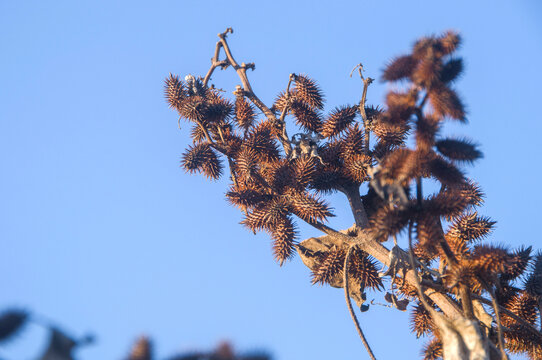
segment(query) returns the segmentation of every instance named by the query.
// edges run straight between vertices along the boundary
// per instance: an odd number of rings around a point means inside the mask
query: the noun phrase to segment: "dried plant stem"
[[[255,69],[254,63],[243,63],[239,65],[234,58],[226,39],[227,35],[234,32],[232,28],[228,28],[222,33],[218,34],[219,40],[216,45],[211,67],[205,77],[203,82],[206,87],[212,74],[217,67],[225,68],[231,66],[235,69],[241,81],[243,89],[243,95],[250,99],[255,106],[273,123],[277,123],[278,119],[270,108],[265,105],[255,94],[248,79],[246,72],[247,69]],[[279,138],[284,148],[286,154],[289,155],[292,150],[284,123],[284,119],[282,119],[282,132]],[[224,50],[226,60],[219,60],[220,50]],[[289,80],[288,89],[292,80],[292,75]]]
[[[358,333],[369,355],[372,360],[376,360],[376,359],[370,347],[370,346],[365,337],[351,303],[350,294],[349,292],[348,271],[349,262],[352,251],[355,246],[354,244],[348,248],[346,255],[343,269],[343,286],[345,291],[345,295],[346,301],[350,314],[355,325]]]
[[[365,134],[365,154],[369,156],[370,150],[370,127],[369,120],[367,117],[365,107],[366,103],[366,99],[368,86],[375,80],[369,77],[365,78],[363,75],[363,65],[360,63],[356,65],[350,74],[350,78],[352,76],[353,72],[357,69],[360,77],[363,82],[363,86],[362,97],[359,104],[359,111],[362,118],[364,124]]]
[[[531,324],[517,315],[511,311],[500,305],[498,305],[499,310],[503,313],[512,318],[523,325],[526,329],[530,331],[531,334],[535,336],[542,342],[542,333]],[[474,294],[473,293],[472,298],[488,305],[493,305],[493,300],[490,300],[478,295]]]
[[[348,199],[355,221],[357,227],[362,229],[367,227],[369,223],[366,211],[364,207],[363,203],[361,199],[361,195],[359,191],[359,186],[355,185],[351,187],[343,190]]]
[[[492,305],[494,309],[497,327],[498,337],[499,348],[501,353],[502,360],[507,360],[508,358],[505,351],[503,334],[501,321],[499,308],[495,294],[495,292],[493,288],[480,278],[478,279],[482,284],[491,297]]]
[[[237,189],[238,185],[237,178],[234,169],[234,164],[232,158],[228,155],[226,155],[228,162],[231,178],[234,185]],[[217,130],[221,139],[222,144],[225,144],[225,140],[221,129],[220,126],[217,126]],[[246,208],[245,210],[245,215],[246,213]]]

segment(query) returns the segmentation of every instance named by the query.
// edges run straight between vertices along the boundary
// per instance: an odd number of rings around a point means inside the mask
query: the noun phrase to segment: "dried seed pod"
[[[137,339],[130,352],[130,354],[127,360],[152,360],[152,344],[149,338],[145,336],[142,336]]]
[[[292,208],[292,212],[300,218],[309,222],[324,221],[329,217],[334,216],[329,207],[324,201],[307,192],[293,192],[288,197]]]
[[[321,110],[323,109],[323,96],[322,92],[318,86],[315,81],[304,75],[295,75],[295,93],[296,97],[311,107]]]
[[[466,242],[477,241],[486,237],[492,230],[496,222],[492,221],[487,217],[478,216],[476,212],[468,213],[462,215],[456,219],[448,231],[448,234],[453,237],[460,238]]]
[[[444,83],[449,83],[459,78],[463,71],[463,66],[464,68],[463,62],[461,58],[454,58],[445,63],[442,68],[440,72],[440,80]]]
[[[437,141],[435,145],[440,153],[452,160],[471,163],[483,157],[482,152],[477,149],[477,146],[470,141],[466,139],[443,139]]]
[[[202,173],[211,179],[218,179],[222,173],[223,166],[221,161],[211,147],[206,143],[200,143],[193,146],[189,146],[184,154],[183,154],[181,163],[185,170],[191,173],[198,171]]]
[[[271,236],[273,240],[273,245],[272,245],[274,257],[281,267],[285,260],[289,260],[294,254],[294,249],[296,233],[294,225],[290,217],[285,217],[282,221],[275,225],[271,231],[270,229]]]
[[[413,71],[417,64],[417,60],[409,55],[406,55],[394,58],[386,67],[384,71],[382,76],[383,80],[388,81],[394,81],[399,80],[410,77]]]
[[[410,319],[411,325],[411,330],[416,333],[416,337],[418,338],[424,335],[431,333],[434,326],[433,321],[429,312],[424,305],[418,302],[418,303],[412,310]]]
[[[444,85],[440,86],[432,86],[428,93],[431,104],[436,114],[443,117],[447,116],[462,122],[466,122],[466,114],[463,103],[455,91]]]
[[[345,252],[341,249],[337,250],[331,250],[322,256],[323,258],[319,266],[313,271],[312,276],[312,285],[319,283],[320,284],[330,283],[333,278],[343,272]]]
[[[179,110],[183,101],[185,100],[186,95],[186,91],[182,81],[179,77],[170,73],[168,77],[166,78],[165,83],[164,90],[166,99],[169,104],[170,108],[173,108]]]
[[[320,134],[325,138],[337,136],[349,126],[354,120],[357,112],[357,108],[353,106],[342,106],[334,109],[323,123],[320,129]]]
[[[422,351],[422,355],[424,356],[424,360],[437,360],[442,358],[443,354],[442,344],[437,338],[433,338],[432,340],[427,343],[424,347]]]
[[[256,113],[252,105],[248,102],[244,96],[240,96],[236,98],[235,107],[235,120],[241,129],[242,128],[246,133],[253,125],[255,120]]]

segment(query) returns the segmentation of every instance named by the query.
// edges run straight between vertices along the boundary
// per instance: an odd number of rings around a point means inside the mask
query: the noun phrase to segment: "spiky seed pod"
[[[455,91],[444,85],[439,86],[433,86],[428,92],[430,102],[436,114],[443,117],[447,116],[462,122],[466,122],[466,114],[463,103]]]
[[[353,156],[364,154],[364,133],[357,124],[348,127],[343,137],[339,141],[342,158],[347,159]]]
[[[466,182],[455,188],[455,189],[463,198],[467,199],[468,204],[472,206],[479,206],[483,203],[485,195],[482,190],[480,186],[471,180],[467,180]]]
[[[360,284],[362,291],[367,288],[378,290],[380,290],[384,287],[380,276],[379,275],[379,269],[376,261],[365,252],[357,249],[353,251],[351,258],[350,256],[349,274],[354,281]]]
[[[371,157],[363,154],[355,155],[346,158],[344,163],[345,167],[343,173],[345,177],[356,183],[360,183],[364,182],[367,178],[367,170],[370,165],[371,167]]]
[[[190,134],[194,144],[196,144],[206,140],[206,136],[205,133],[200,125],[197,124],[193,126],[191,130],[191,134]]]
[[[421,159],[423,155],[416,151],[402,148],[396,150],[391,153],[382,161],[381,165],[382,169],[379,175],[386,183],[399,183],[405,187],[411,179],[421,175],[422,167],[422,163]]]
[[[260,205],[252,211],[247,213],[246,217],[241,223],[252,231],[266,230],[271,231],[280,224],[283,224],[286,220],[289,214],[288,202],[283,197],[276,197]]]
[[[226,193],[226,198],[232,205],[240,207],[244,209],[248,208],[255,207],[261,203],[269,201],[272,197],[270,195],[264,194],[257,190],[253,189],[243,189],[239,190],[233,190]]]
[[[325,168],[318,172],[315,177],[311,182],[310,187],[320,193],[325,194],[329,194],[337,191],[340,186],[343,179],[339,172],[331,169]]]
[[[245,132],[249,130],[253,125],[255,120],[256,113],[254,107],[248,102],[244,96],[238,96],[235,103],[235,120],[240,128],[242,128]]]
[[[389,236],[399,233],[408,223],[413,212],[409,207],[404,209],[392,208],[386,205],[376,211],[369,221],[372,233],[375,237],[375,239],[382,242],[387,240]]]
[[[441,59],[437,56],[435,56],[434,51],[429,50],[426,54],[419,62],[412,74],[412,81],[416,84],[420,85],[427,89],[431,87],[435,82],[439,81],[440,74],[442,69],[442,63]]]
[[[418,96],[417,91],[411,90],[413,91],[403,92],[391,91],[387,93],[386,99],[386,103],[388,108],[387,113],[389,117],[389,121],[396,124],[402,124],[406,122],[414,112],[416,107],[416,103]]]
[[[291,105],[291,111],[295,118],[298,125],[307,130],[310,131],[318,132],[322,125],[322,121],[320,113],[318,113],[316,109],[312,108],[303,102],[299,101],[293,101]]]
[[[166,99],[169,104],[170,108],[173,108],[179,110],[186,96],[186,92],[182,80],[179,79],[179,77],[170,73],[168,77],[165,80],[165,85],[164,90]]]
[[[254,180],[253,176],[258,172],[259,168],[259,163],[257,155],[255,150],[251,148],[247,147],[242,147],[237,156],[236,163],[236,168],[237,172],[244,180],[249,181]]]
[[[342,106],[334,109],[325,120],[321,126],[320,133],[325,138],[333,137],[337,136],[349,126],[354,120],[356,116],[357,110],[356,106]]]
[[[431,175],[443,184],[448,186],[457,187],[463,185],[465,182],[465,178],[462,172],[453,164],[447,161],[440,156],[436,156],[427,163],[427,168]]]
[[[415,257],[423,263],[427,264],[432,260],[436,258],[439,254],[438,252],[438,248],[432,246],[428,248],[428,246],[422,246],[418,243],[417,243],[413,245],[413,250]],[[416,232],[418,235],[418,232],[416,228]],[[416,236],[419,237],[419,235]]]
[[[440,41],[433,36],[425,37],[421,38],[415,42],[412,52],[412,56],[418,60],[420,60],[427,56],[428,52],[432,52],[437,57],[442,57],[443,53],[442,53]]]
[[[429,312],[424,305],[418,302],[418,304],[412,309],[411,314],[410,320],[411,324],[411,331],[416,333],[416,337],[419,338],[424,335],[431,333],[434,325],[431,316]]]
[[[284,92],[280,92],[277,96],[272,107],[272,110],[282,113],[286,106],[292,102],[295,97],[295,93],[291,91],[288,95]]]
[[[288,201],[281,197],[275,197],[273,200],[269,201],[267,205],[264,209],[263,217],[264,229],[272,229],[280,224],[284,223],[290,211]]]
[[[320,165],[314,178],[310,185],[311,188],[316,190],[321,193],[327,194],[338,190],[341,186],[345,184],[345,180],[341,173],[341,168],[343,164],[341,157],[341,144],[337,141],[332,141],[327,143],[322,147],[318,147],[318,152],[326,165]]]
[[[438,218],[435,217],[435,215],[426,211],[421,214],[416,225],[416,230],[419,243],[421,247],[426,248],[428,252],[433,253],[437,247],[444,239],[441,226]]]
[[[332,278],[343,272],[345,252],[341,249],[334,249],[324,254],[322,260],[317,268],[314,269],[312,273],[312,284],[323,284],[331,282]]]
[[[207,101],[206,116],[206,121],[213,123],[221,123],[229,119],[233,112],[234,108],[232,104],[229,100],[218,94],[215,94],[212,98]]]
[[[425,201],[423,206],[426,211],[431,212],[435,215],[444,217],[448,220],[458,216],[469,206],[468,199],[462,196],[459,192],[453,191],[444,191],[446,192],[441,192],[434,196],[432,196]]]
[[[255,233],[256,232],[265,229],[267,225],[265,219],[266,211],[265,207],[268,202],[264,204],[261,204],[256,208],[246,214],[245,218],[240,223],[246,227],[251,231]]]
[[[443,139],[438,141],[437,141],[435,145],[440,153],[452,160],[466,162],[471,163],[478,159],[482,158],[483,154],[478,150],[476,145],[466,139]]]
[[[534,260],[530,274],[527,277],[525,281],[525,291],[529,293],[532,296],[538,299],[542,299],[542,252],[538,252],[534,257]]]
[[[442,344],[438,339],[434,338],[432,340],[427,343],[426,344],[423,349],[421,353],[424,357],[424,360],[437,360],[442,358],[443,354]]]
[[[343,142],[334,140],[336,141],[330,141],[326,143],[318,148],[318,152],[327,166],[334,167],[339,167],[342,165],[343,149]]]
[[[198,171],[202,173],[211,179],[218,179],[222,172],[223,166],[221,161],[211,147],[206,143],[200,143],[188,147],[186,152],[182,155],[182,159],[181,163],[185,170],[191,173]]]
[[[424,116],[417,118],[416,123],[416,128],[415,132],[417,148],[425,152],[429,152],[434,145],[435,141],[435,137],[440,127],[440,122],[438,118],[433,116],[430,114],[425,114]]]
[[[257,126],[250,131],[247,135],[245,142],[245,146],[254,150],[259,161],[270,161],[275,160],[279,158],[279,153],[277,145],[272,136],[271,131],[267,126]]]
[[[285,159],[275,160],[261,165],[261,172],[268,185],[272,187],[275,191],[279,193],[283,193],[285,189],[287,189],[294,185],[294,171],[292,165]]]
[[[306,192],[302,193],[297,192],[289,194],[288,198],[292,207],[292,212],[304,220],[309,222],[324,221],[329,217],[334,216],[329,207],[324,201],[309,193]]]
[[[520,290],[516,287],[504,284],[501,282],[497,288],[495,293],[496,295],[497,302],[502,306],[507,307],[519,294]]]
[[[542,340],[538,334],[534,335],[532,331],[525,329],[525,327],[517,325],[504,330],[505,346],[511,353],[518,354],[524,353],[528,355],[531,360],[538,360],[542,358]]]
[[[512,301],[507,304],[506,308],[521,318],[530,323],[534,325],[538,317],[537,309],[538,303],[536,299],[527,293],[523,292],[514,297]],[[504,313],[503,315],[503,321],[506,325],[504,326],[512,326],[518,322]]]
[[[10,309],[0,314],[0,343],[1,343],[9,339],[15,335],[21,330],[26,323],[28,319],[28,313],[24,311],[14,309]]]
[[[477,241],[486,237],[492,230],[496,222],[492,221],[487,217],[478,216],[477,212],[463,214],[456,219],[448,231],[449,236],[460,238],[466,242]]]
[[[237,158],[238,154],[242,147],[243,141],[243,139],[238,136],[238,135],[234,133],[230,133],[228,134],[224,134],[221,138],[221,142],[223,143],[219,144],[224,148],[226,155],[232,158]],[[222,142],[222,138],[224,138],[224,142]]]
[[[305,75],[295,75],[295,91],[296,97],[311,107],[321,110],[323,109],[323,96],[322,92],[314,80],[311,79]]]
[[[310,183],[314,178],[316,174],[316,164],[317,160],[313,157],[306,156],[302,156],[295,159],[293,166],[295,175],[295,181],[299,189],[305,189]]]
[[[384,81],[394,81],[410,77],[413,71],[417,64],[417,60],[409,55],[405,55],[394,58],[386,67],[383,73],[382,77]]]
[[[478,245],[474,247],[471,258],[478,274],[487,278],[491,278],[497,274],[503,273],[508,265],[509,261],[511,257],[505,249],[500,247],[489,245]]]
[[[452,53],[457,50],[461,43],[461,38],[460,36],[457,32],[450,30],[446,32],[439,38],[440,45],[442,49],[444,55],[447,55]]]
[[[440,80],[444,83],[449,83],[459,78],[463,71],[464,65],[463,67],[463,62],[461,58],[455,58],[451,59],[444,64],[440,72]]]
[[[388,146],[398,146],[403,145],[410,128],[406,123],[401,123],[397,124],[384,120],[388,118],[384,115],[379,121],[375,121],[372,126],[373,127],[373,131],[377,137],[383,145]]]
[[[179,111],[180,115],[184,118],[191,121],[198,122],[203,122],[206,120],[207,110],[207,104],[204,98],[200,96],[192,96],[187,98],[180,104]]]
[[[142,336],[137,339],[130,352],[130,354],[127,360],[152,360],[152,344],[149,338],[145,336]]]
[[[480,293],[482,286],[477,280],[477,276],[480,276],[480,271],[474,262],[467,259],[462,259],[458,264],[454,265],[446,264],[449,266],[443,277],[443,281],[444,285],[450,289],[453,293],[459,293],[457,288],[458,284],[464,284],[469,287],[471,292],[476,293]]]
[[[398,292],[408,299],[416,299],[418,295],[418,293],[416,287],[403,279],[402,277],[395,277],[392,282],[393,284],[396,288]]]
[[[272,245],[274,257],[281,267],[286,260],[291,258],[294,254],[294,248],[296,233],[294,225],[292,221],[289,217],[287,217],[277,224],[270,230],[273,241],[273,245]]]
[[[212,139],[216,142],[221,145],[223,144],[222,139],[226,140],[228,138],[233,135],[233,128],[232,124],[227,121],[211,122],[211,118],[207,118],[205,126],[208,128]]]
[[[456,258],[460,260],[468,258],[470,249],[467,243],[464,239],[446,234],[445,239]],[[445,262],[445,256],[442,252],[443,258]],[[443,250],[437,249],[441,252]]]

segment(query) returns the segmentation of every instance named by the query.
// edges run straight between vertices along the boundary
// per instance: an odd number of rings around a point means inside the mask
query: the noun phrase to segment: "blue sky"
[[[79,359],[122,359],[137,334],[153,336],[160,359],[177,351],[208,348],[228,338],[242,351],[260,348],[271,350],[277,360],[367,358],[348,315],[341,290],[310,285],[309,273],[298,257],[281,268],[273,262],[267,235],[253,235],[238,224],[242,216],[224,201],[225,181],[211,182],[184,173],[178,163],[188,141],[187,126],[178,131],[176,114],[168,108],[163,97],[163,80],[170,72],[182,75],[206,73],[218,33],[231,26],[230,45],[238,61],[256,62],[256,71],[248,74],[259,97],[269,104],[285,86],[290,72],[305,73],[319,81],[327,96],[327,108],[360,100],[360,81],[347,76],[354,65],[363,61],[367,75],[378,79],[384,65],[391,57],[407,52],[416,37],[452,29],[460,31],[465,41],[460,53],[466,60],[466,73],[456,86],[469,107],[469,125],[448,127],[449,134],[468,136],[479,143],[486,156],[467,172],[480,183],[488,196],[481,212],[499,221],[492,241],[513,245],[541,243],[537,233],[542,196],[539,187],[542,121],[541,109],[542,5],[537,1],[344,1],[332,6],[322,1],[227,2],[209,1],[1,1],[0,5],[0,169],[0,242],[0,308],[20,306],[50,319],[77,337],[93,331],[99,342],[79,352]],[[415,358],[424,341],[417,341],[408,328],[408,315],[376,306],[360,318],[377,358],[388,359],[409,353]],[[43,328],[32,324],[14,341],[0,349],[1,359],[31,359],[45,343]],[[338,217],[331,222],[334,227],[348,227],[352,221],[343,198],[332,198]],[[238,81],[233,71],[215,73],[214,82],[220,87],[233,90]],[[369,103],[380,104],[388,85],[377,82],[369,88]],[[302,228],[305,237],[317,235],[313,230]]]

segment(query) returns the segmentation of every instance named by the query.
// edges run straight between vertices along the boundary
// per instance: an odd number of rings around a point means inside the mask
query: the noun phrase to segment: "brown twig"
[[[500,311],[520,323],[541,341],[542,341],[542,333],[531,324],[517,315],[511,311],[502,306],[497,304]],[[473,294],[472,298],[488,305],[493,305],[493,301],[485,298],[479,295]]]
[[[501,356],[502,360],[507,360],[508,358],[505,351],[503,334],[501,321],[500,314],[499,306],[496,298],[494,289],[482,279],[479,276],[478,279],[482,284],[491,297],[491,301],[494,309],[496,322],[497,326],[498,340],[499,348],[501,352]]]
[[[351,78],[353,73],[358,68],[359,75],[363,83],[363,88],[362,97],[360,101],[359,107],[359,111],[362,118],[364,124],[365,134],[365,154],[369,156],[370,148],[370,125],[369,120],[367,117],[365,107],[366,103],[366,99],[368,86],[375,80],[369,77],[365,78],[362,73],[363,69],[363,65],[360,63],[356,65],[350,74]]]
[[[345,295],[346,301],[350,315],[354,323],[358,333],[368,353],[372,360],[376,360],[371,348],[365,337],[358,320],[351,303],[350,294],[349,292],[348,271],[349,262],[352,251],[355,245],[351,245],[348,249],[346,254],[345,259],[343,270],[343,284]]]

